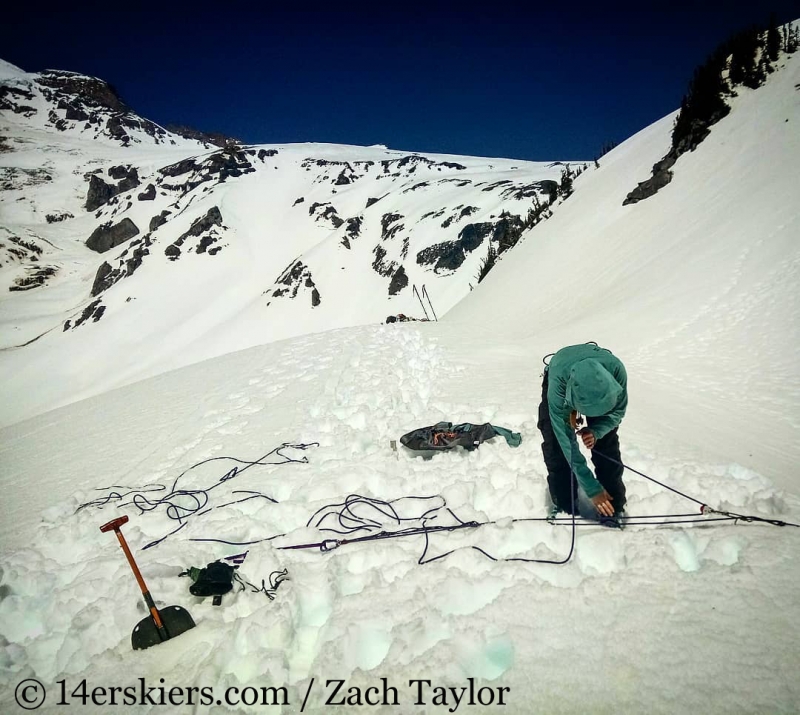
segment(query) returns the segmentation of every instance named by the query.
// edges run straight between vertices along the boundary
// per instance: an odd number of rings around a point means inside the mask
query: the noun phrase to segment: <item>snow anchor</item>
[[[761,522],[776,526],[791,526],[800,528],[800,524],[797,524],[776,519],[772,519],[751,515],[743,515],[726,511],[714,509],[703,502],[680,491],[633,468],[610,456],[597,452],[598,455],[621,466],[626,469],[674,493],[699,505],[701,514],[716,514],[735,521],[754,522]]]

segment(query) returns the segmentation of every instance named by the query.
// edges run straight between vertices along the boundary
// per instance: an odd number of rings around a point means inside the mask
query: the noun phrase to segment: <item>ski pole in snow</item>
[[[422,298],[415,284],[413,287],[413,292],[416,296],[423,310],[426,319],[429,320],[429,316],[426,308],[422,300]]]
[[[438,322],[438,318],[434,310],[430,297],[428,293],[425,285],[423,283],[422,289],[422,293],[423,297],[427,299],[430,308],[436,322]]]
[[[136,579],[151,615],[138,623],[132,633],[131,641],[134,650],[143,649],[160,643],[177,636],[196,626],[189,612],[179,606],[169,606],[160,611],[156,606],[124,537],[120,530],[121,526],[130,521],[126,515],[109,522],[100,527],[100,531],[104,533],[113,530],[117,537]]]

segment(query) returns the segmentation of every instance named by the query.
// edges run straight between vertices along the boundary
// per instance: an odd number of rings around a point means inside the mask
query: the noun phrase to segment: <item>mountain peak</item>
[[[20,68],[10,63],[0,59],[0,81],[20,78],[25,77],[27,73]]]

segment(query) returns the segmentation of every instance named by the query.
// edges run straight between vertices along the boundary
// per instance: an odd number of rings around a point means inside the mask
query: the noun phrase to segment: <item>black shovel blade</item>
[[[152,616],[148,615],[137,624],[133,630],[131,638],[133,650],[141,650],[159,644],[165,640],[173,638],[195,627],[195,623],[187,610],[179,606],[170,606],[158,610],[167,636],[163,639],[156,626]]]

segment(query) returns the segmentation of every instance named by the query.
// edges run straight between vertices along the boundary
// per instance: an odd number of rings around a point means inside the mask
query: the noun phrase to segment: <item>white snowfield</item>
[[[0,429],[3,498],[0,528],[0,712],[18,712],[19,683],[35,678],[48,693],[40,711],[118,711],[129,696],[136,712],[163,712],[171,688],[180,688],[178,712],[583,713],[792,713],[800,711],[800,527],[727,521],[607,530],[595,525],[577,527],[573,556],[561,565],[502,559],[566,560],[573,529],[536,520],[546,512],[546,476],[536,424],[544,354],[592,339],[621,357],[628,370],[630,406],[620,432],[624,463],[714,508],[800,524],[797,427],[800,420],[800,185],[796,180],[800,159],[800,55],[794,55],[757,91],[741,89],[732,109],[697,150],[678,159],[671,184],[640,204],[622,207],[624,197],[668,149],[672,115],[623,143],[575,181],[575,193],[499,262],[486,280],[437,322],[348,327],[272,342],[163,373]],[[401,524],[362,502],[352,513],[389,531],[415,526],[477,521],[491,525],[430,534],[425,559],[451,554],[420,566],[427,539],[419,535],[341,545],[331,551],[280,548],[346,537],[316,527],[321,517],[352,494],[393,503]],[[116,539],[98,526],[123,514],[131,519],[123,529],[158,606],[181,605],[193,615],[198,627],[146,651],[132,651],[129,633],[147,611]],[[494,424],[522,433],[518,449],[498,437],[472,452],[452,451],[424,460],[389,444],[408,431],[442,420]],[[182,570],[246,551],[239,574],[256,587],[284,568],[290,576],[269,597],[237,586],[220,607],[190,595]],[[629,515],[699,514],[698,504],[627,471]],[[130,504],[134,491],[153,501],[174,490],[196,490],[202,506],[179,524],[165,507]],[[55,346],[51,373],[38,363],[39,394],[66,400]],[[126,337],[109,333],[100,361],[134,362]],[[304,463],[286,463],[270,452],[286,442],[285,455]],[[246,310],[227,335],[251,321]],[[66,350],[80,350],[80,329]],[[329,516],[319,526],[341,529]],[[250,335],[229,339],[243,348]]]

